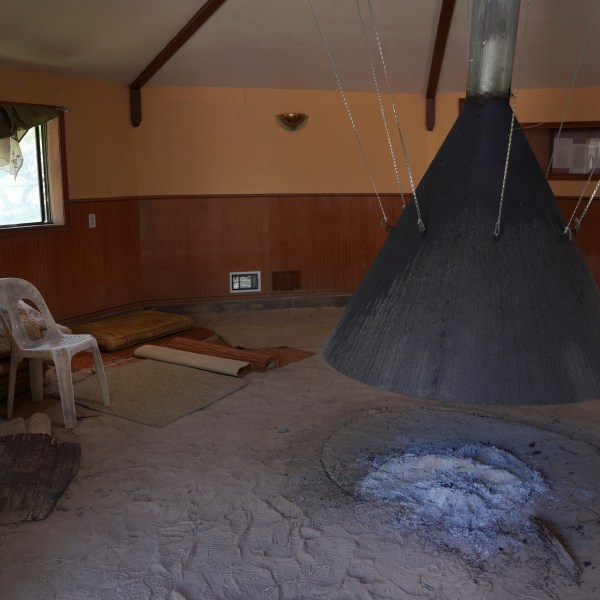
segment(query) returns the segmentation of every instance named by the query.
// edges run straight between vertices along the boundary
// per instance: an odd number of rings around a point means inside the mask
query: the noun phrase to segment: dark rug
[[[167,343],[167,347],[185,351],[245,361],[249,362],[255,371],[265,371],[272,368],[284,366],[293,362],[299,361],[313,355],[314,352],[288,347],[270,348],[255,350],[247,350],[229,347],[223,340],[208,342],[188,339],[181,337],[176,337]]]
[[[0,524],[4,525],[45,519],[52,511],[61,496],[78,471],[80,463],[81,449],[80,444],[67,442],[59,443],[51,436],[43,434],[19,434],[0,438]]]
[[[254,350],[247,350],[232,348],[227,345],[188,339],[181,337],[176,337],[167,344],[167,347],[188,352],[247,362],[251,365],[253,370],[260,371],[264,371],[277,366],[276,361],[268,354],[261,353]]]

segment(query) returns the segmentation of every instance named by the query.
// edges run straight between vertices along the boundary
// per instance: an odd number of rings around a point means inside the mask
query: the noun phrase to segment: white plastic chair
[[[33,401],[40,401],[43,397],[43,360],[52,360],[55,364],[63,413],[65,428],[73,428],[77,424],[72,380],[71,361],[73,355],[81,351],[92,351],[101,390],[102,399],[105,406],[110,405],[107,385],[101,356],[96,339],[88,334],[65,334],[60,331],[48,309],[44,300],[38,290],[30,283],[22,279],[14,278],[0,278],[0,319],[11,340],[11,358],[9,374],[9,386],[7,402],[7,419],[12,417],[17,368],[22,359],[28,358]],[[26,331],[17,309],[18,300],[28,300],[34,304],[44,319],[46,328],[44,337],[39,340],[32,340]]]

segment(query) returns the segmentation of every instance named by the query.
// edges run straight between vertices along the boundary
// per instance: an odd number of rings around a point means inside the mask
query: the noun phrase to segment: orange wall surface
[[[134,173],[133,132],[129,120],[128,109],[129,95],[127,86],[82,78],[61,76],[38,71],[0,68],[0,101],[47,104],[67,107],[69,111],[65,114],[68,178],[70,198],[127,196],[136,194]]]
[[[134,196],[241,194],[370,193],[374,192],[343,104],[337,92],[219,88],[145,87],[142,91],[142,124],[134,129],[129,121],[129,93],[126,85],[26,70],[0,68],[0,100],[67,105],[66,128],[70,196],[77,199]],[[458,94],[444,94],[437,97],[435,130],[428,132],[425,127],[424,98],[417,95],[397,95],[396,104],[416,185],[419,181],[458,115]],[[347,98],[379,192],[398,193],[394,169],[375,93],[347,93]],[[569,90],[525,90],[519,93],[517,117],[522,122],[561,121]],[[564,120],[600,120],[600,88],[575,89]],[[294,133],[278,126],[274,116],[281,112],[306,112],[309,116],[308,125]],[[386,97],[385,104],[396,149],[396,157],[403,189],[411,190],[389,103]],[[551,182],[557,195],[580,195],[578,182]]]
[[[373,189],[348,117],[337,92],[279,90],[149,87],[143,90],[143,122],[135,132],[138,189],[142,195],[163,194],[193,194],[372,193]],[[361,142],[379,192],[398,192],[393,164],[378,103],[374,94],[349,93],[348,98]],[[411,167],[417,179],[421,177],[431,158],[424,126],[424,101],[418,96],[407,95],[397,98],[397,112],[407,116],[401,124],[410,153]],[[293,133],[278,126],[275,115],[283,112],[302,112],[310,115],[306,126]],[[402,154],[398,148],[397,157],[404,188],[408,189],[409,183]]]

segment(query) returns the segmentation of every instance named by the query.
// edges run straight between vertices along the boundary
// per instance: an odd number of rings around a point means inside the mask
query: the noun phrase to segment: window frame
[[[45,174],[47,180],[46,184],[49,192],[49,212],[53,222],[41,223],[30,223],[10,225],[0,225],[0,238],[19,235],[46,233],[50,232],[68,230],[70,221],[68,185],[66,160],[65,109],[52,105],[37,103],[30,103],[6,101],[0,101],[0,103],[18,106],[38,106],[62,109],[57,116],[46,123],[47,128],[45,165],[47,170]]]

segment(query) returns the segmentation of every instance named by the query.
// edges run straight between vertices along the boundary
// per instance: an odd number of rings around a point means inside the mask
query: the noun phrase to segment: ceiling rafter
[[[430,69],[427,89],[426,94],[426,126],[428,131],[433,131],[435,123],[436,94],[450,28],[456,0],[443,0],[440,13]]]
[[[139,126],[142,118],[141,99],[141,89],[161,68],[200,28],[220,7],[227,0],[207,0],[188,22],[135,79],[130,85],[130,104],[131,122],[134,127]]]

